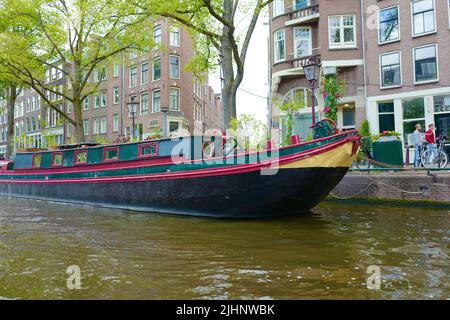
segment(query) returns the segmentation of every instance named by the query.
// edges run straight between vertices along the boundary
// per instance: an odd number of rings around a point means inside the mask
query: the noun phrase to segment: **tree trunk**
[[[235,79],[233,60],[233,51],[230,36],[230,28],[224,24],[222,31],[221,45],[223,80],[222,97],[224,120],[224,129],[229,128],[231,119],[236,117],[236,91],[234,90],[235,84]],[[224,18],[229,21],[233,21],[233,1],[223,1],[224,14]]]
[[[8,128],[7,145],[6,158],[11,160],[11,157],[14,152],[15,137],[14,134],[14,113],[15,105],[18,94],[20,91],[17,86],[13,85],[8,88],[7,93],[7,112],[8,116],[7,127]]]
[[[75,97],[74,100],[73,105],[75,117],[76,127],[75,127],[77,139],[77,143],[85,142],[84,141],[85,136],[83,123],[82,108],[82,103],[78,97]]]

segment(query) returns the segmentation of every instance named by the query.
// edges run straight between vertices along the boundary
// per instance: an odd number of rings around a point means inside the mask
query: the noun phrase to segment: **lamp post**
[[[311,56],[306,59],[302,62],[302,66],[305,74],[305,76],[309,83],[312,93],[312,123],[313,127],[316,123],[315,110],[315,97],[314,93],[320,78],[320,71],[321,67],[320,58],[317,56]]]
[[[138,104],[135,96],[131,96],[133,97],[130,97],[130,101],[128,104],[129,112],[131,116],[132,120],[132,132],[131,136],[133,140],[135,137],[135,115],[137,112],[137,106]]]

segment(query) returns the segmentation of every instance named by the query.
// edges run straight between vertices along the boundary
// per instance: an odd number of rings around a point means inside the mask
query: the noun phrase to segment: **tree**
[[[300,98],[294,94],[295,95],[285,102],[281,107],[280,110],[285,113],[285,120],[284,118],[286,128],[286,132],[283,138],[283,145],[288,146],[286,145],[291,145],[291,138],[293,134],[294,130],[295,115],[297,111],[305,107],[304,99]]]
[[[9,159],[13,153],[14,147],[14,110],[17,98],[20,93],[22,89],[21,84],[16,78],[10,76],[0,65],[0,98],[6,100],[7,124],[8,131],[7,134],[7,141],[6,158]]]
[[[234,118],[230,121],[230,125],[231,133],[234,138],[238,143],[241,146],[246,150],[248,150],[251,148],[259,148],[267,142],[268,138],[268,129],[266,124],[259,120],[253,115],[245,114],[241,114],[238,118]]]
[[[237,91],[244,77],[244,67],[246,60],[248,47],[258,19],[262,10],[274,0],[256,0],[252,1],[234,0],[134,0],[135,5],[142,10],[153,14],[173,19],[186,26],[196,35],[197,52],[199,56],[196,61],[201,67],[208,68],[216,66],[216,58],[219,57],[222,70],[223,85],[222,94],[225,128],[230,124],[231,119],[236,118],[236,99]],[[251,18],[248,27],[242,37],[238,30],[239,20],[239,15]]]
[[[82,112],[83,101],[90,95],[97,92],[99,86],[108,67],[119,54],[131,50],[149,50],[152,46],[153,21],[144,13],[137,11],[135,6],[124,0],[113,1],[109,0],[0,0],[0,64],[10,76],[14,76],[27,86],[34,89],[49,108],[54,110],[65,120],[76,128],[78,143],[84,139]],[[53,69],[62,75],[66,82],[61,91],[60,84],[45,80],[47,69]],[[74,119],[62,110],[61,105],[64,101],[72,103],[74,112]],[[99,75],[97,81],[91,81],[94,73]],[[50,99],[49,94],[57,97],[57,99]]]

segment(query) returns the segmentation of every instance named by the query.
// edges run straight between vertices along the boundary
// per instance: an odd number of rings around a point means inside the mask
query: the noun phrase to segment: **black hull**
[[[0,184],[0,194],[12,196],[44,200],[93,205],[125,209],[182,215],[201,216],[220,218],[258,218],[297,214],[308,211],[324,199],[339,182],[347,172],[349,168],[304,168],[300,169],[282,169],[275,175],[264,176],[258,171],[245,173],[197,178],[153,181],[95,184]]]

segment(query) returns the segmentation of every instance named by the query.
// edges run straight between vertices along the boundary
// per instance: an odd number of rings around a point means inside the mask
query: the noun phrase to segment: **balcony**
[[[285,24],[286,26],[299,25],[305,23],[314,21],[319,19],[320,15],[319,8],[319,0],[304,0],[302,1],[297,1],[295,5],[291,8],[291,12],[289,13],[290,19]]]
[[[321,56],[317,54],[313,55],[303,57],[295,58],[289,61],[291,64],[291,68],[294,69],[302,68],[303,65],[314,61],[315,62],[319,64],[321,63]]]

